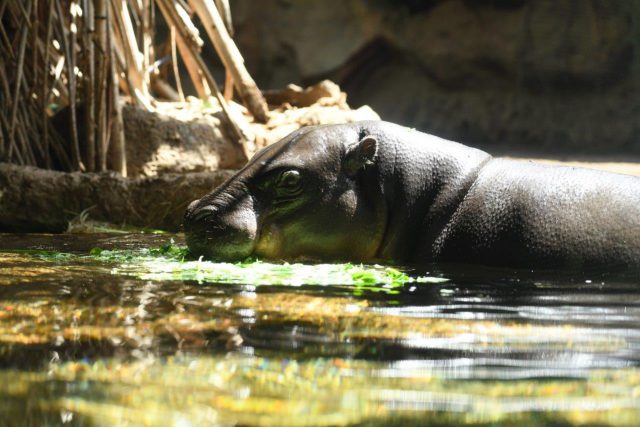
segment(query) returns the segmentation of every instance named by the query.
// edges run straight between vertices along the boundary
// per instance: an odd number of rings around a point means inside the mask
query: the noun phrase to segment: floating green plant
[[[185,280],[201,282],[230,283],[261,285],[281,285],[290,286],[313,285],[338,285],[355,287],[354,293],[358,295],[366,291],[392,293],[397,293],[399,288],[409,283],[438,283],[448,280],[440,277],[412,277],[405,272],[389,266],[344,263],[334,264],[272,263],[250,258],[234,263],[208,261],[201,259],[189,259],[188,247],[177,245],[172,241],[157,248],[147,248],[131,250],[112,250],[93,248],[87,256],[75,255],[57,252],[38,251],[33,254],[44,260],[62,263],[72,257],[78,257],[113,264],[112,273],[132,276],[145,280]]]

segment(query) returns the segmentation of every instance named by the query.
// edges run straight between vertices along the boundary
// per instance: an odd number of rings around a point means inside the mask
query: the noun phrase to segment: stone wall
[[[560,152],[610,154],[640,153],[640,0],[611,1],[607,0],[345,0],[337,1],[315,0],[233,0],[232,7],[238,44],[250,70],[263,89],[282,87],[289,83],[307,84],[323,78],[331,78],[348,92],[350,105],[368,104],[385,119],[498,152]]]

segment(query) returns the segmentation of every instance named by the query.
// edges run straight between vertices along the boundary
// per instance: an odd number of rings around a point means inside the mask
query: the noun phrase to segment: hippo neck
[[[477,177],[481,168],[492,158],[485,152],[426,134],[418,133],[419,136],[413,139],[400,141],[396,140],[383,149],[381,156],[386,173],[381,173],[382,189],[387,208],[387,221],[385,233],[377,254],[378,259],[400,263],[424,262],[432,259],[431,246],[449,220]]]

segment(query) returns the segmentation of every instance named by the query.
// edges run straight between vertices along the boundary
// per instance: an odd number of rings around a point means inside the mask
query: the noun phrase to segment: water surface
[[[226,283],[126,274],[119,263],[88,256],[92,248],[127,249],[158,247],[177,235],[0,235],[0,419],[8,425],[155,426],[228,425],[423,425],[427,423],[446,425],[637,425],[640,419],[640,277],[618,278],[454,267],[408,274],[450,279],[390,287],[358,287],[344,283],[288,286],[253,283]],[[42,257],[36,250],[65,252],[70,256]]]

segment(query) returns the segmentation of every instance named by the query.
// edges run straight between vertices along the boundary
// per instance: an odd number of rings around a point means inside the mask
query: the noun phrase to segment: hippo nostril
[[[217,208],[213,206],[206,206],[201,208],[195,212],[191,215],[191,219],[194,221],[200,221],[212,216],[217,212]]]

